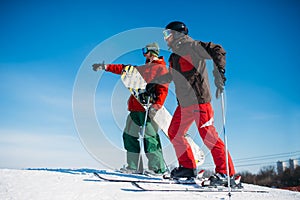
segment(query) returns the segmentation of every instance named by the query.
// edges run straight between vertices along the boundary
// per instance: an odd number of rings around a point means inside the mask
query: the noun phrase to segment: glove
[[[149,103],[154,103],[156,101],[157,97],[156,98],[156,93],[149,93],[146,91],[144,92],[139,94],[138,97],[139,102],[143,104],[144,105],[146,105],[148,102],[148,98],[150,97],[150,101]]]
[[[148,102],[148,98],[150,97],[149,93],[145,92],[144,93],[140,93],[138,96],[139,102],[144,105],[146,105]]]
[[[156,89],[157,84],[155,83],[148,83],[146,86],[145,90],[146,90],[147,95],[151,97],[150,101],[153,103],[157,100],[157,96]]]
[[[104,60],[102,63],[98,64],[93,64],[92,66],[94,71],[103,70],[105,70],[106,66],[104,63]]]
[[[216,89],[216,98],[219,99],[224,90],[225,89],[220,87]]]
[[[214,81],[216,88],[217,86],[216,94],[216,98],[219,99],[224,90],[224,87],[226,79],[225,74],[225,70],[222,68],[217,69],[215,68],[213,72],[215,78]]]
[[[155,89],[157,84],[153,83],[148,83],[146,86],[146,92],[149,94],[155,94]]]

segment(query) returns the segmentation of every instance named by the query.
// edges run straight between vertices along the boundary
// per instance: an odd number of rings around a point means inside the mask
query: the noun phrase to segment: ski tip
[[[163,179],[171,179],[171,175],[169,174],[164,174],[163,177]]]
[[[234,179],[236,183],[240,183],[241,181],[241,175],[237,175]]]
[[[203,177],[205,170],[204,171],[203,169],[199,171],[196,177],[198,179],[203,179]]]

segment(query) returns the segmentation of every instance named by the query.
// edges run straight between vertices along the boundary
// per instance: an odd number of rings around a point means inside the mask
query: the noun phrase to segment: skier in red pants
[[[194,40],[188,36],[188,30],[185,24],[181,22],[176,21],[168,24],[163,33],[168,46],[172,49],[173,53],[169,57],[169,73],[163,76],[158,77],[151,83],[147,84],[147,91],[151,94],[152,88],[157,84],[169,83],[173,81],[175,85],[175,90],[178,104],[169,127],[168,133],[175,150],[180,166],[172,170],[171,177],[176,178],[186,177],[189,178],[196,176],[196,165],[193,153],[189,144],[186,140],[184,136],[194,121],[195,121],[200,135],[205,145],[210,149],[215,165],[215,175],[210,178],[212,184],[227,184],[226,156],[224,143],[219,137],[217,132],[213,124],[213,118],[214,114],[211,104],[211,98],[208,75],[205,60],[211,58],[214,62],[214,78],[217,89],[215,97],[219,98],[224,89],[225,77],[225,50],[219,45]],[[229,166],[229,173],[232,177],[235,173],[232,160],[229,154],[228,162]]]

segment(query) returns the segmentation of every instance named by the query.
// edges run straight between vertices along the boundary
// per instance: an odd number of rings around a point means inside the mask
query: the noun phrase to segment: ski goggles
[[[151,50],[155,51],[156,50],[157,52],[158,49],[154,47],[145,47],[143,48],[142,49],[142,53],[145,54],[146,54]]]
[[[172,35],[172,31],[169,29],[167,29],[163,31],[163,35],[165,40],[166,40]]]

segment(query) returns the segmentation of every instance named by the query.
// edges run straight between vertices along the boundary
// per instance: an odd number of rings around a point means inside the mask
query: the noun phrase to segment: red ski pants
[[[211,152],[216,167],[214,172],[219,173],[227,174],[226,165],[226,160],[225,147],[223,141],[219,137],[217,132],[213,124],[213,111],[212,107],[210,103],[206,103],[204,104],[192,105],[188,107],[182,107],[178,106],[175,111],[170,126],[168,130],[168,134],[173,145],[180,165],[186,168],[191,168],[195,169],[196,165],[194,157],[190,146],[184,136],[194,121],[195,121],[200,135],[204,143]],[[230,176],[235,174],[233,163],[230,154],[229,156],[229,170]]]

